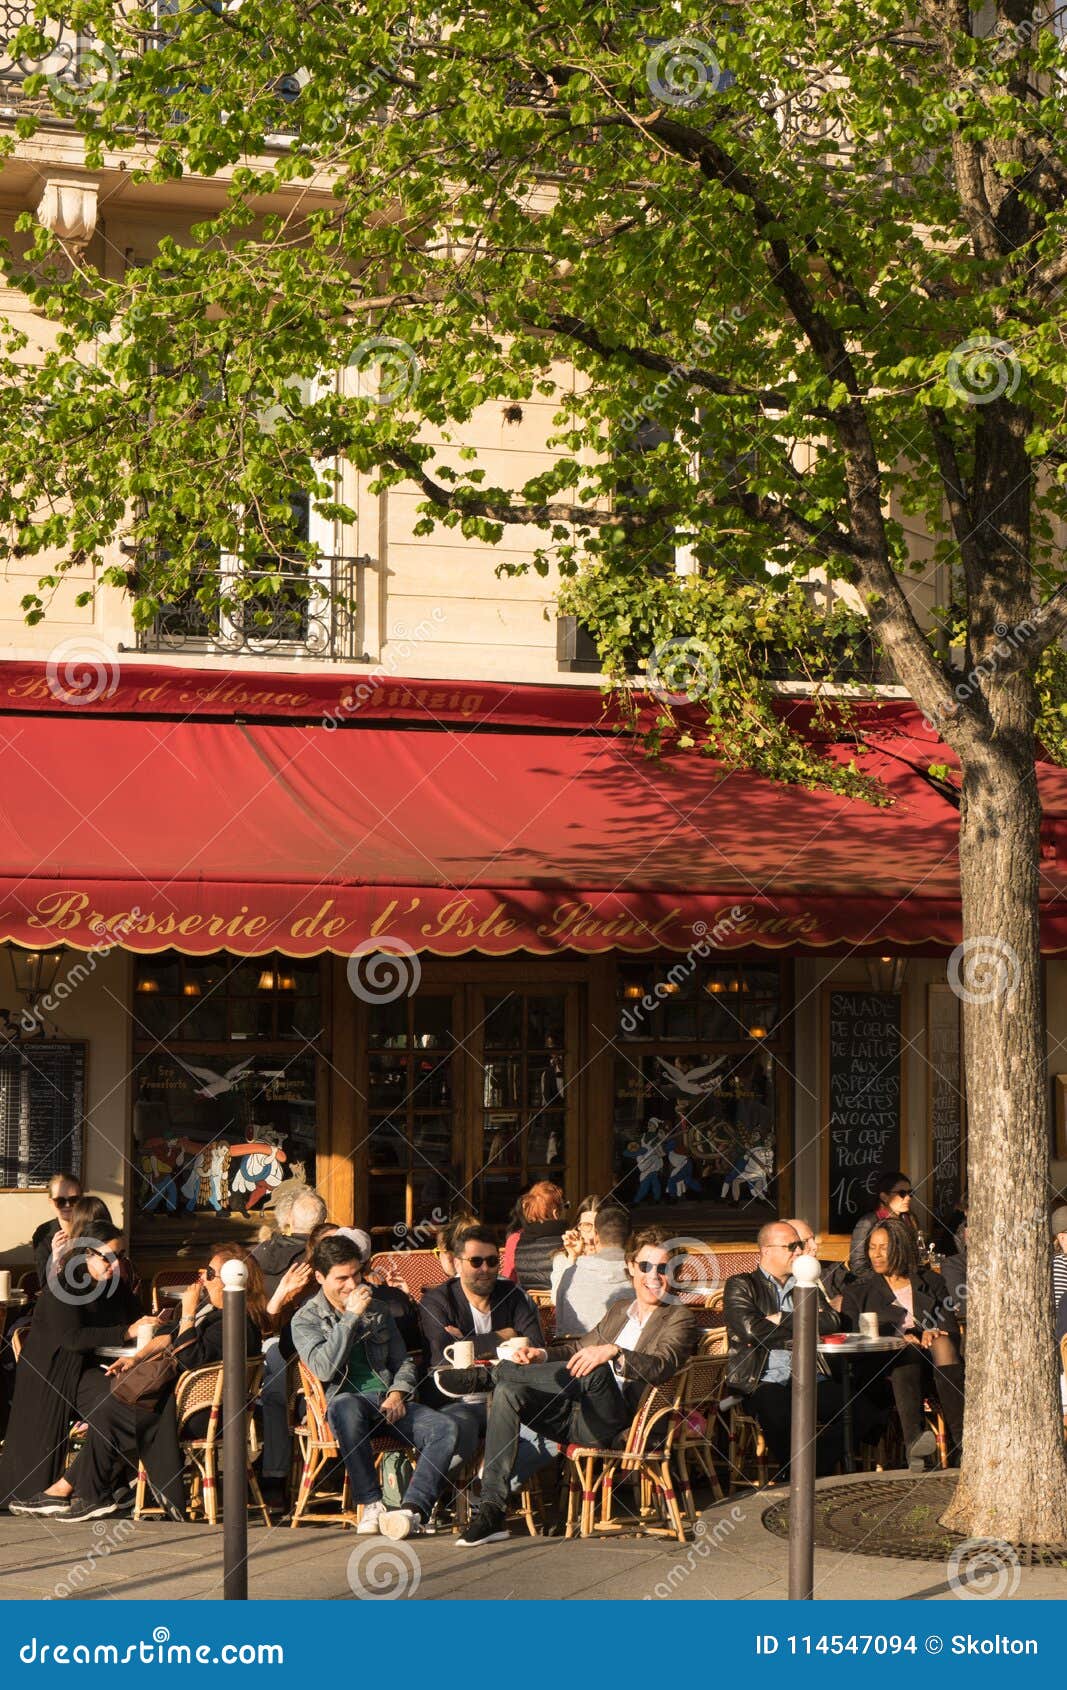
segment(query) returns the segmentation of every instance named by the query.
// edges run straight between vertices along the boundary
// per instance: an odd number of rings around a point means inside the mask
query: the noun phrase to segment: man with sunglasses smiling
[[[746,1400],[746,1406],[757,1419],[782,1477],[790,1462],[792,1390],[792,1360],[791,1351],[794,1279],[793,1260],[806,1247],[791,1224],[783,1220],[764,1224],[758,1235],[758,1261],[756,1271],[728,1276],[724,1290],[724,1313],[729,1343],[727,1374],[728,1388]],[[840,1396],[820,1357],[817,1416],[823,1427],[815,1454],[818,1473],[830,1472],[841,1457]],[[820,1291],[817,1328],[821,1337],[840,1330],[842,1318]]]
[[[508,1339],[521,1338],[534,1348],[544,1341],[536,1308],[516,1283],[499,1276],[500,1254],[491,1231],[476,1221],[458,1230],[451,1249],[457,1277],[424,1292],[417,1311],[430,1369],[446,1366],[445,1349],[458,1340],[473,1341],[475,1358],[495,1359],[498,1345]],[[488,1370],[480,1370],[475,1382],[478,1388],[465,1393],[461,1400],[447,1399],[433,1387],[433,1372],[426,1389],[427,1399],[453,1419],[459,1430],[458,1456],[464,1464],[472,1461],[485,1434],[491,1381]]]
[[[666,1384],[694,1352],[700,1331],[693,1310],[670,1296],[670,1251],[666,1233],[651,1227],[633,1236],[625,1254],[635,1298],[611,1304],[597,1328],[583,1336],[563,1340],[548,1349],[531,1345],[494,1367],[486,1437],[479,1511],[457,1544],[471,1546],[507,1539],[505,1516],[509,1484],[525,1426],[547,1439],[609,1447],[629,1425],[646,1386]],[[443,1379],[450,1386],[463,1383],[463,1369]]]

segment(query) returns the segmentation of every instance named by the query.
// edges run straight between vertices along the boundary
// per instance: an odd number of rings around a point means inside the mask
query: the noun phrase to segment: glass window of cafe
[[[134,1093],[133,1146],[135,1169],[134,1205],[140,1217],[232,1212],[253,1213],[263,1208],[275,1186],[294,1176],[314,1185],[320,1052],[325,1044],[321,963],[276,956],[246,960],[226,954],[192,958],[172,952],[136,959],[133,991]]]
[[[782,1089],[791,1068],[790,1021],[785,1000],[783,966],[778,962],[729,962],[670,957],[655,961],[619,962],[613,1144],[613,1169],[619,1198],[651,1219],[657,1210],[674,1222],[688,1212],[696,1223],[716,1214],[758,1224],[776,1211],[778,1191],[778,1123]]]

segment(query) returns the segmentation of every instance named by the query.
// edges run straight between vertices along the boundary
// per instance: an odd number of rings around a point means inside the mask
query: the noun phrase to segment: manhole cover
[[[967,1539],[940,1526],[939,1521],[950,1500],[956,1483],[956,1475],[929,1475],[864,1481],[815,1492],[815,1546],[856,1554],[910,1560],[944,1561]],[[1026,1544],[1009,1545],[1020,1566],[1067,1567],[1067,1544],[1061,1547]],[[789,1498],[770,1506],[763,1516],[763,1524],[777,1536],[789,1536]]]

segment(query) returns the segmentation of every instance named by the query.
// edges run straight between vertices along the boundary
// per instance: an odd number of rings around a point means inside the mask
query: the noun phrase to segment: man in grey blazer
[[[507,1539],[505,1516],[509,1484],[523,1424],[552,1440],[610,1447],[629,1425],[646,1386],[666,1384],[695,1352],[700,1332],[692,1309],[670,1298],[667,1234],[651,1227],[635,1234],[628,1243],[626,1259],[634,1292],[633,1300],[613,1303],[593,1331],[545,1349],[527,1346],[493,1369],[493,1388],[487,1426],[479,1511],[457,1543],[469,1546]],[[450,1390],[464,1386],[459,1373],[444,1380]]]

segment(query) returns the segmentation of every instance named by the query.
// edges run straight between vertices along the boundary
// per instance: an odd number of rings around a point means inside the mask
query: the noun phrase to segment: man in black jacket
[[[289,1223],[291,1230],[288,1234],[279,1232],[264,1242],[254,1246],[251,1252],[259,1265],[263,1276],[266,1296],[269,1301],[277,1289],[288,1268],[305,1256],[308,1239],[313,1230],[326,1219],[326,1204],[318,1193],[309,1189],[297,1193],[290,1206]]]
[[[779,1221],[766,1224],[758,1234],[759,1258],[754,1272],[729,1276],[724,1287],[724,1311],[729,1344],[726,1381],[733,1392],[746,1398],[746,1406],[755,1414],[782,1477],[790,1462],[792,1357],[786,1345],[792,1340],[793,1257],[805,1247],[790,1223]],[[819,1374],[817,1415],[822,1428],[818,1438],[816,1466],[819,1473],[831,1472],[841,1456],[840,1393],[825,1373]],[[817,1325],[820,1337],[840,1330],[841,1317],[820,1293]]]
[[[498,1344],[509,1338],[524,1338],[531,1347],[540,1348],[544,1342],[537,1311],[524,1292],[513,1281],[499,1278],[500,1253],[492,1232],[477,1222],[460,1229],[452,1245],[457,1277],[425,1291],[417,1309],[429,1369],[447,1365],[444,1349],[459,1340],[473,1340],[475,1358],[496,1358]],[[485,1434],[488,1397],[484,1392],[458,1400],[448,1400],[430,1384],[426,1393],[431,1405],[442,1409],[459,1427],[458,1457],[465,1463],[472,1460]]]

